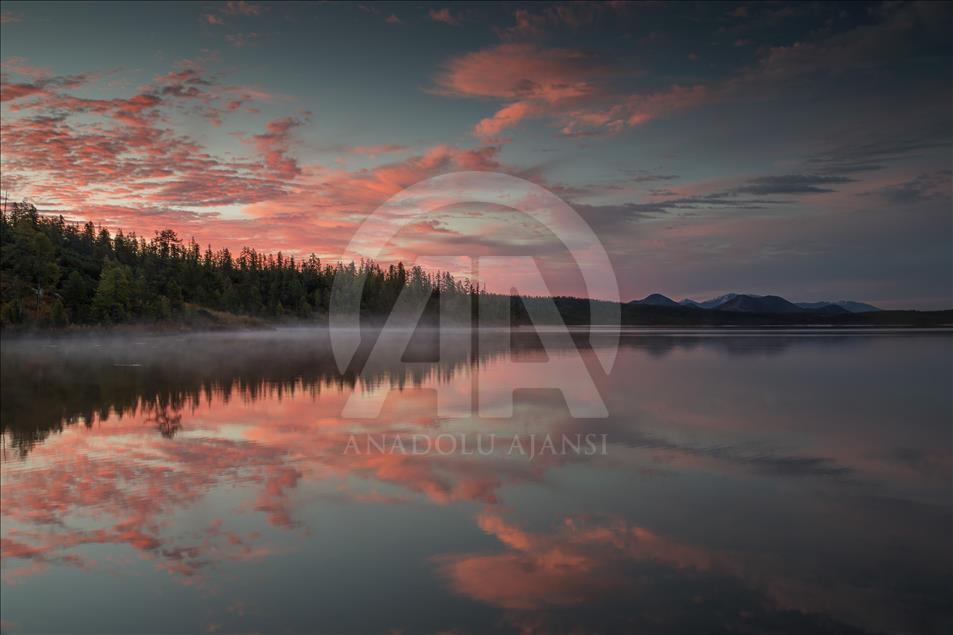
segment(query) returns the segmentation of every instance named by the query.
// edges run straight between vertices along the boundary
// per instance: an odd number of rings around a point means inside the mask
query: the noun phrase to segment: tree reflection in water
[[[19,591],[71,569],[95,588],[97,570],[125,573],[111,561],[128,548],[166,577],[147,578],[156,589],[174,580],[216,592],[204,599],[227,630],[315,630],[315,608],[300,595],[312,592],[314,562],[331,562],[337,550],[371,550],[338,565],[356,571],[358,589],[342,574],[322,590],[332,608],[354,598],[381,602],[399,592],[412,616],[386,623],[390,612],[341,611],[321,613],[322,621],[339,631],[486,632],[882,631],[945,632],[951,621],[950,411],[948,336],[760,333],[635,333],[624,336],[616,370],[597,381],[610,411],[606,420],[573,420],[558,393],[528,392],[511,421],[437,418],[429,387],[448,386],[463,395],[472,380],[489,393],[511,391],[520,371],[497,362],[510,351],[523,362],[545,358],[532,334],[502,335],[477,349],[466,338],[435,356],[435,339],[424,333],[407,356],[398,350],[373,367],[358,360],[342,373],[333,362],[323,331],[160,337],[128,342],[92,339],[3,344],[3,543],[4,619],[30,599]],[[507,437],[516,434],[607,434],[609,456],[544,456],[532,461],[496,456],[344,454],[350,433],[486,433]],[[339,415],[346,398],[386,388],[398,391],[379,420],[345,420]],[[263,577],[282,594],[282,602],[260,598],[261,620],[229,613],[229,605],[254,603],[239,590],[251,582]],[[190,631],[208,627],[168,615],[162,630]],[[429,612],[414,600],[446,606],[442,622],[424,622]],[[374,576],[388,567],[401,573],[388,581]],[[587,338],[575,341],[591,363]]]

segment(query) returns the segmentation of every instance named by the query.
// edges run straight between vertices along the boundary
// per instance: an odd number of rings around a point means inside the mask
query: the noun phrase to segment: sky
[[[147,236],[167,227],[204,245],[340,259],[362,222],[392,197],[430,178],[457,172],[461,192],[483,182],[478,172],[497,172],[524,179],[564,201],[587,223],[608,255],[623,301],[659,292],[674,298],[703,299],[729,292],[774,293],[795,301],[854,299],[890,308],[953,308],[953,5],[946,3],[293,3],[2,3],[2,68],[2,190],[12,200],[31,200],[40,210]],[[575,224],[548,223],[504,204],[491,192],[482,200],[453,201],[411,219],[377,256],[383,261],[454,263],[465,274],[473,257],[495,257],[477,273],[491,291],[520,287],[522,268],[506,260],[534,256],[552,294],[588,295],[582,274],[564,240]]]

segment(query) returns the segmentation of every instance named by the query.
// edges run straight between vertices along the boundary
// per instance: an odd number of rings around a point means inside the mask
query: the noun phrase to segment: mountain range
[[[683,307],[721,311],[766,314],[788,314],[809,313],[827,315],[866,313],[880,311],[878,307],[865,303],[848,300],[812,302],[792,302],[780,296],[731,293],[703,301],[684,299],[678,302],[662,294],[654,293],[640,300],[633,300],[629,304],[648,306]]]

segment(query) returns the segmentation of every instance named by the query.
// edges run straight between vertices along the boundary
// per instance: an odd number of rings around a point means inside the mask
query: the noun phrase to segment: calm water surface
[[[2,623],[3,632],[520,633],[775,633],[844,632],[949,633],[953,627],[951,479],[953,338],[949,332],[624,332],[613,372],[602,373],[584,339],[580,346],[610,415],[601,419],[573,419],[558,391],[519,391],[513,418],[437,417],[434,385],[461,404],[477,393],[503,397],[539,361],[557,362],[571,350],[541,351],[536,336],[521,334],[468,351],[464,341],[436,358],[426,337],[406,356],[338,372],[320,330],[264,334],[153,337],[130,340],[4,341],[2,356]],[[495,435],[493,454],[347,451],[349,439],[396,435]],[[605,451],[529,456],[508,452],[513,437],[605,434]],[[389,390],[380,418],[342,418],[347,398],[374,399]]]

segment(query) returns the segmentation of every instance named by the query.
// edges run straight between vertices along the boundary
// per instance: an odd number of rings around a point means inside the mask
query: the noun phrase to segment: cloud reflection
[[[465,524],[426,559],[447,593],[499,612],[501,627],[524,632],[615,632],[683,630],[716,623],[735,630],[917,630],[919,614],[938,626],[953,612],[941,599],[948,588],[949,527],[949,454],[940,450],[950,431],[936,425],[943,403],[922,410],[919,428],[898,427],[898,405],[884,392],[858,407],[855,392],[888,379],[909,390],[940,394],[932,384],[950,373],[949,360],[929,362],[919,377],[906,379],[865,359],[935,359],[922,353],[936,341],[899,337],[733,335],[729,338],[633,333],[623,337],[619,363],[611,375],[596,378],[611,413],[607,420],[573,420],[557,392],[530,391],[517,397],[516,419],[502,422],[468,417],[438,419],[432,386],[441,385],[462,396],[474,378],[493,392],[514,385],[514,365],[498,363],[510,344],[516,361],[539,358],[538,341],[527,334],[475,352],[463,345],[429,365],[380,364],[339,373],[318,332],[147,338],[122,347],[105,340],[17,343],[3,349],[3,584],[24,584],[64,568],[123,574],[121,562],[131,555],[185,585],[216,586],[227,563],[276,560],[286,553],[308,554],[324,537],[312,517],[365,507],[436,508],[448,520],[463,512]],[[499,434],[501,446],[516,433],[607,433],[609,456],[543,456],[532,462],[502,455],[344,453],[351,434],[468,434],[483,431]],[[340,412],[351,393],[391,390],[379,420],[343,419]],[[822,390],[849,350],[857,386],[841,383],[839,392]],[[894,579],[919,580],[919,590],[898,595]],[[756,398],[737,400],[738,385]],[[743,355],[745,365],[727,363]]]

